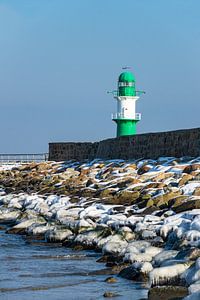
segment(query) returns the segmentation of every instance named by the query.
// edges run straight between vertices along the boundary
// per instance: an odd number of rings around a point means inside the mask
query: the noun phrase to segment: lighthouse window
[[[118,86],[119,84],[119,87],[124,87],[129,86],[131,86],[129,87],[134,86],[134,82],[119,82]]]

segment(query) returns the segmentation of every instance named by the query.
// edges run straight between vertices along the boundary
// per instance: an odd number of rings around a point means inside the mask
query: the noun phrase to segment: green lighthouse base
[[[113,119],[117,124],[117,137],[131,135],[135,135],[136,133],[136,125],[139,120],[127,119]]]

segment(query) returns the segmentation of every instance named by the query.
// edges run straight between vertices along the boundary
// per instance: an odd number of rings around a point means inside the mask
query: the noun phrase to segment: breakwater
[[[200,128],[196,128],[192,129],[188,129],[164,132],[140,134],[133,136],[127,136],[103,140],[99,142],[90,143],[90,142],[75,143],[71,142],[53,143],[49,143],[49,160],[58,161],[74,159],[78,160],[99,158],[108,159],[128,159],[149,158],[156,159],[162,156],[172,156],[176,157],[191,156],[195,157],[200,156]]]
[[[131,280],[135,282],[144,282],[145,287],[149,288],[148,300],[156,300],[161,298],[167,300],[177,299],[194,300],[200,299],[200,228],[199,224],[200,216],[200,158],[192,159],[188,157],[179,158],[163,157],[156,160],[99,160],[80,162],[47,162],[26,164],[0,169],[0,224],[7,227],[5,231],[9,234],[18,234],[24,236],[29,240],[35,239],[41,243],[57,244],[77,250],[94,250],[102,254],[98,261],[105,264],[105,268],[94,274],[109,275],[105,280],[108,284],[108,290],[101,291],[101,296],[108,297],[122,295],[126,291],[113,289],[115,283],[119,282],[119,277]],[[49,288],[48,284],[43,286],[37,286],[40,290]],[[5,293],[11,291],[4,288],[0,291]],[[64,287],[62,283],[57,286],[54,281],[54,287]],[[95,273],[86,274],[87,278]],[[17,290],[14,286],[11,293]],[[33,289],[29,285],[28,290]],[[57,272],[61,274],[58,267]]]

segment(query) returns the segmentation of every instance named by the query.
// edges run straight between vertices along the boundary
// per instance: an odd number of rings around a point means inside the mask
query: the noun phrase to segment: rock
[[[195,209],[200,209],[200,197],[199,199],[191,200],[188,199],[188,200],[182,203],[181,204],[174,207],[173,206],[173,210],[177,213],[179,213],[185,211]]]
[[[2,211],[0,211],[0,223],[5,224],[9,223],[13,223],[17,222],[17,221],[19,218],[21,214],[20,210],[13,210],[15,211],[9,210]]]
[[[105,282],[110,283],[116,283],[117,281],[118,280],[114,277],[109,277],[105,279]]]
[[[187,248],[189,249],[182,250],[176,255],[174,259],[184,259],[188,261],[196,261],[196,259],[200,257],[200,249],[196,248]]]
[[[151,207],[147,207],[143,212],[143,215],[147,215],[151,214],[159,209],[155,206],[149,206]]]
[[[149,165],[146,164],[142,166],[137,170],[137,174],[140,175],[141,175],[149,171],[152,167],[153,166]]]
[[[124,240],[121,236],[116,234],[117,235],[113,235],[104,245],[102,249],[103,254],[112,254],[119,255],[124,248],[126,248],[127,244],[128,244],[126,240]]]
[[[147,281],[148,279],[148,273],[153,269],[151,264],[147,262],[143,263],[137,264],[139,263],[137,263],[127,267],[127,268],[122,269],[119,273],[118,276],[125,278],[129,280],[138,281]]]
[[[196,196],[200,196],[200,187],[197,187],[194,192],[193,195]]]
[[[49,229],[45,234],[45,239],[50,242],[61,242],[63,241],[73,234],[71,230],[64,228],[63,229],[58,227],[54,227],[53,229]]]
[[[154,287],[149,290],[148,295],[148,300],[176,300],[180,300],[187,296],[188,294],[188,290],[186,287],[180,286],[164,286],[160,287]]]
[[[140,194],[138,191],[133,191],[123,190],[119,192],[114,196],[114,203],[116,204],[131,205],[139,198]]]
[[[114,193],[116,193],[114,189],[110,188],[109,188],[102,190],[99,195],[100,198],[104,198],[108,197],[111,198],[112,197]]]
[[[110,291],[106,292],[103,294],[103,297],[111,298],[112,297],[118,297],[119,295],[119,294],[112,292],[108,292]]]
[[[182,196],[178,196],[174,198],[169,200],[168,202],[168,206],[171,208],[176,207],[183,203],[184,202],[188,199],[189,199],[189,197],[184,195],[180,195]]]
[[[183,169],[183,173],[188,173],[189,174],[194,171],[197,170],[199,170],[200,168],[200,164],[191,164],[187,166]]]
[[[129,280],[140,281],[144,281],[143,277],[139,270],[138,270],[131,265],[132,266],[128,266],[128,267],[121,270],[118,275],[119,276]]]
[[[150,273],[149,275],[152,288],[154,286],[172,285],[174,286],[181,285],[182,281],[181,280],[181,274],[183,274],[190,266],[190,264],[188,263],[179,263],[171,265],[165,266],[153,269]]]
[[[188,181],[193,179],[193,176],[189,174],[183,174],[182,177],[179,182],[178,185],[180,187],[186,184],[187,182],[188,184]]]
[[[153,198],[154,205],[162,209],[163,208],[169,207],[168,206],[168,202],[173,199],[176,198],[176,197],[181,195],[180,191],[176,191],[178,192],[169,192],[162,195],[157,196]]]

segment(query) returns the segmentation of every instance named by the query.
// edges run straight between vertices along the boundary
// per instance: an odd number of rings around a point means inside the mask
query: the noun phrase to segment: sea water
[[[0,233],[0,299],[12,299],[16,300],[43,299],[53,300],[66,299],[91,299],[104,299],[103,294],[108,291],[119,295],[114,299],[143,299],[147,298],[147,288],[140,283],[136,283],[116,276],[117,282],[112,284],[105,282],[105,279],[109,276],[109,272],[106,274],[98,271],[106,268],[104,264],[95,262],[101,255],[92,251],[76,251],[62,246],[58,244],[49,244],[42,241],[35,241],[30,238],[18,235],[6,234],[4,228],[1,228]]]

